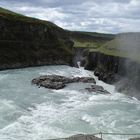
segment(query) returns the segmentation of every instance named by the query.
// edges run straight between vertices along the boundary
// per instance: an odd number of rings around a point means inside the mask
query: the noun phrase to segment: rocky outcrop
[[[89,70],[93,70],[95,75],[98,76],[98,79],[110,84],[114,84],[116,85],[116,89],[120,92],[126,93],[128,95],[136,97],[139,99],[140,99],[140,93],[139,95],[140,87],[139,85],[140,81],[140,63],[136,61],[130,60],[132,59],[122,57],[106,55],[102,53],[96,52],[89,52],[89,54],[85,57],[86,61],[85,66],[84,64],[85,69]]]
[[[110,84],[114,83],[116,84],[116,88],[117,90],[140,99],[140,85],[139,87],[140,79],[140,59],[139,55],[140,49],[140,33],[121,33],[123,34],[118,34],[114,39],[108,42],[107,42],[99,48],[95,49],[90,49],[86,56],[84,57],[85,59],[83,62],[85,69],[89,70],[93,70],[95,75],[98,76],[98,79]]]
[[[122,65],[119,63],[124,63],[121,61],[125,61],[124,60],[118,57],[111,56],[107,55],[97,52],[90,52],[88,56],[87,57],[88,61],[87,59],[87,62],[85,66],[85,69],[92,70],[94,70],[94,73],[97,77],[98,75],[99,80],[103,80],[104,82],[111,83],[115,81],[117,77],[115,77],[116,75],[114,74],[118,74],[120,65]],[[124,72],[124,69],[123,70]]]
[[[32,80],[32,84],[35,84],[40,87],[43,87],[51,89],[61,89],[65,87],[66,85],[66,84],[70,83],[79,82],[87,83],[91,83],[95,84],[96,83],[94,78],[86,77],[77,77],[69,78],[64,76],[54,75],[44,75],[46,76],[41,76]]]
[[[33,84],[37,85],[38,87],[42,87],[50,89],[54,89],[58,90],[59,89],[63,89],[67,84],[72,83],[80,82],[94,84],[90,86],[92,87],[85,88],[85,91],[86,89],[89,93],[102,94],[111,94],[101,86],[97,85],[95,85],[96,83],[95,79],[90,77],[71,77],[73,78],[57,75],[43,75],[45,76],[41,76],[37,78],[35,78],[30,82]]]
[[[31,66],[43,65],[58,64],[72,64],[73,53],[72,50],[73,43],[69,38],[69,36],[67,32],[61,28],[50,22],[27,17],[14,13],[7,11],[3,9],[1,10],[0,8],[0,33],[1,31],[0,38],[0,70],[4,69],[13,68],[17,68]]]
[[[88,135],[78,134],[80,135],[75,135],[65,139],[66,140],[103,140],[100,138],[96,137],[93,135]]]
[[[88,90],[90,92],[95,92],[97,94],[111,94],[101,86],[97,85],[91,85],[91,87],[90,88],[86,88],[86,90]]]
[[[131,138],[128,140],[140,140],[140,138]]]

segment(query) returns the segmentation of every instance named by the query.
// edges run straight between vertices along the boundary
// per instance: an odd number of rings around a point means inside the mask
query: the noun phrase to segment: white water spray
[[[0,76],[4,77],[4,80],[0,80],[0,135],[0,140],[39,140],[52,138],[65,137],[80,133],[97,133],[101,131],[104,132],[139,133],[140,123],[140,102],[126,96],[122,94],[115,93],[111,85],[106,84],[96,79],[97,85],[99,84],[111,92],[111,95],[101,95],[90,93],[83,89],[86,87],[91,85],[82,83],[78,83],[70,84],[62,90],[54,90],[39,88],[30,84],[31,80],[41,74],[56,74],[70,77],[73,76],[90,76],[94,73],[83,69],[79,69],[66,66],[47,66],[45,67],[41,67],[21,69],[15,70],[1,71]],[[116,136],[108,136],[103,139],[106,140],[116,140]],[[122,139],[117,137],[117,140],[122,140]],[[125,140],[128,140],[128,137],[125,137]]]
[[[81,62],[79,60],[77,63],[79,69],[81,66],[80,67]]]

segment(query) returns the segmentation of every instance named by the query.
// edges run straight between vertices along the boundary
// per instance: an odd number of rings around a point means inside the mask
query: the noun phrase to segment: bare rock
[[[91,83],[95,84],[96,82],[94,78],[88,77],[77,77],[71,78],[63,76],[57,75],[43,75],[45,76],[41,76],[32,80],[32,84],[34,84],[40,87],[43,87],[51,89],[61,89],[65,87],[67,85],[65,84],[77,82]]]
[[[96,137],[93,135],[88,135],[78,134],[80,135],[75,135],[65,139],[66,140],[103,140],[100,138]]]
[[[131,138],[128,140],[140,140],[140,138]]]
[[[79,82],[88,83],[94,83],[95,85],[96,82],[94,78],[88,77],[81,77],[79,80]]]
[[[99,94],[111,94],[101,86],[97,85],[91,85],[91,87],[89,88],[84,88],[90,92],[95,92]]]

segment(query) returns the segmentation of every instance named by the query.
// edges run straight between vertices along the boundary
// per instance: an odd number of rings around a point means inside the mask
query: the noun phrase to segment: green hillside
[[[69,38],[69,36],[67,32],[63,29],[52,23],[48,21],[40,20],[35,18],[29,17],[1,8],[0,9],[0,32],[1,30],[0,39],[0,70],[10,68],[17,68],[31,66],[43,65],[66,64],[70,64],[72,63],[73,51],[72,49],[73,43]]]
[[[112,40],[115,36],[114,34],[106,34],[102,33],[90,32],[74,31],[72,32],[71,30],[70,35],[71,37],[74,42],[74,47],[79,48],[77,47],[82,48],[80,47],[85,48],[90,48],[94,49],[92,48],[96,49],[98,48],[108,41]]]
[[[122,34],[118,34],[115,39],[112,40],[107,42],[99,48],[95,50],[96,49],[90,49],[90,53],[91,52],[97,51],[108,55],[124,57],[129,58],[136,61],[140,61],[140,33],[120,33]]]
[[[28,17],[18,13],[16,13],[12,11],[5,9],[1,7],[0,8],[0,18],[1,18],[13,21],[19,21],[26,22],[34,24],[42,24],[53,27],[54,29],[54,27],[61,28],[59,27],[53,23],[48,21],[36,19],[37,18]]]
[[[17,42],[16,44],[21,40],[25,42],[32,42],[34,39],[34,43],[39,41],[41,45],[42,46],[46,45],[46,41],[50,43],[49,41],[53,39],[53,38],[56,39],[59,45],[56,45],[62,48],[66,51],[71,52],[71,48],[65,47],[65,36],[69,36],[74,43],[74,47],[77,48],[82,48],[89,49],[90,52],[100,52],[108,55],[126,57],[131,58],[131,59],[140,61],[139,52],[140,54],[140,33],[122,33],[117,35],[113,34],[98,33],[94,32],[72,31],[66,31],[56,25],[55,24],[48,21],[41,20],[34,18],[29,17],[1,8],[0,9],[0,18],[2,23],[2,21],[7,24],[2,28],[7,28],[3,33],[3,30],[0,39],[1,47],[4,44],[8,44],[7,46],[12,43]],[[32,26],[35,30],[34,35],[31,30]],[[27,32],[24,30],[29,30],[29,32],[25,33]],[[42,39],[39,37],[43,36],[43,38]]]
[[[77,48],[83,48],[87,49],[91,52],[100,52],[107,55],[124,57],[129,58],[135,61],[140,61],[140,55],[139,57],[140,51],[140,33],[123,33],[115,35],[113,34],[108,34],[92,32],[84,32],[78,31],[74,31],[70,33],[71,35],[71,37],[74,42],[74,47]]]

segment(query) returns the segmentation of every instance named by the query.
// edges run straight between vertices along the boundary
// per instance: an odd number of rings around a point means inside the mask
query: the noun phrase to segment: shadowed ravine
[[[93,74],[93,72],[87,71],[82,69],[74,68],[67,66],[46,66],[42,67],[39,67],[1,71],[0,74],[0,134],[0,140],[6,140],[10,139],[15,140],[42,140],[54,138],[61,138],[70,136],[76,134],[88,134],[97,133],[101,131],[109,133],[139,133],[140,123],[140,102],[134,98],[116,92],[114,86],[110,85],[98,80]],[[91,83],[73,83],[69,84],[63,89],[58,90],[54,90],[42,88],[38,88],[38,87],[30,84],[32,79],[41,75],[47,75],[56,74],[69,77],[75,77],[79,76],[94,77],[97,85],[103,86],[105,90],[109,91],[112,94],[105,95],[97,94],[93,92],[91,93],[85,90],[86,87],[90,87]],[[104,140],[114,140],[116,139],[121,140],[120,136],[104,136]],[[129,137],[125,136],[124,135],[123,140],[128,140]]]

